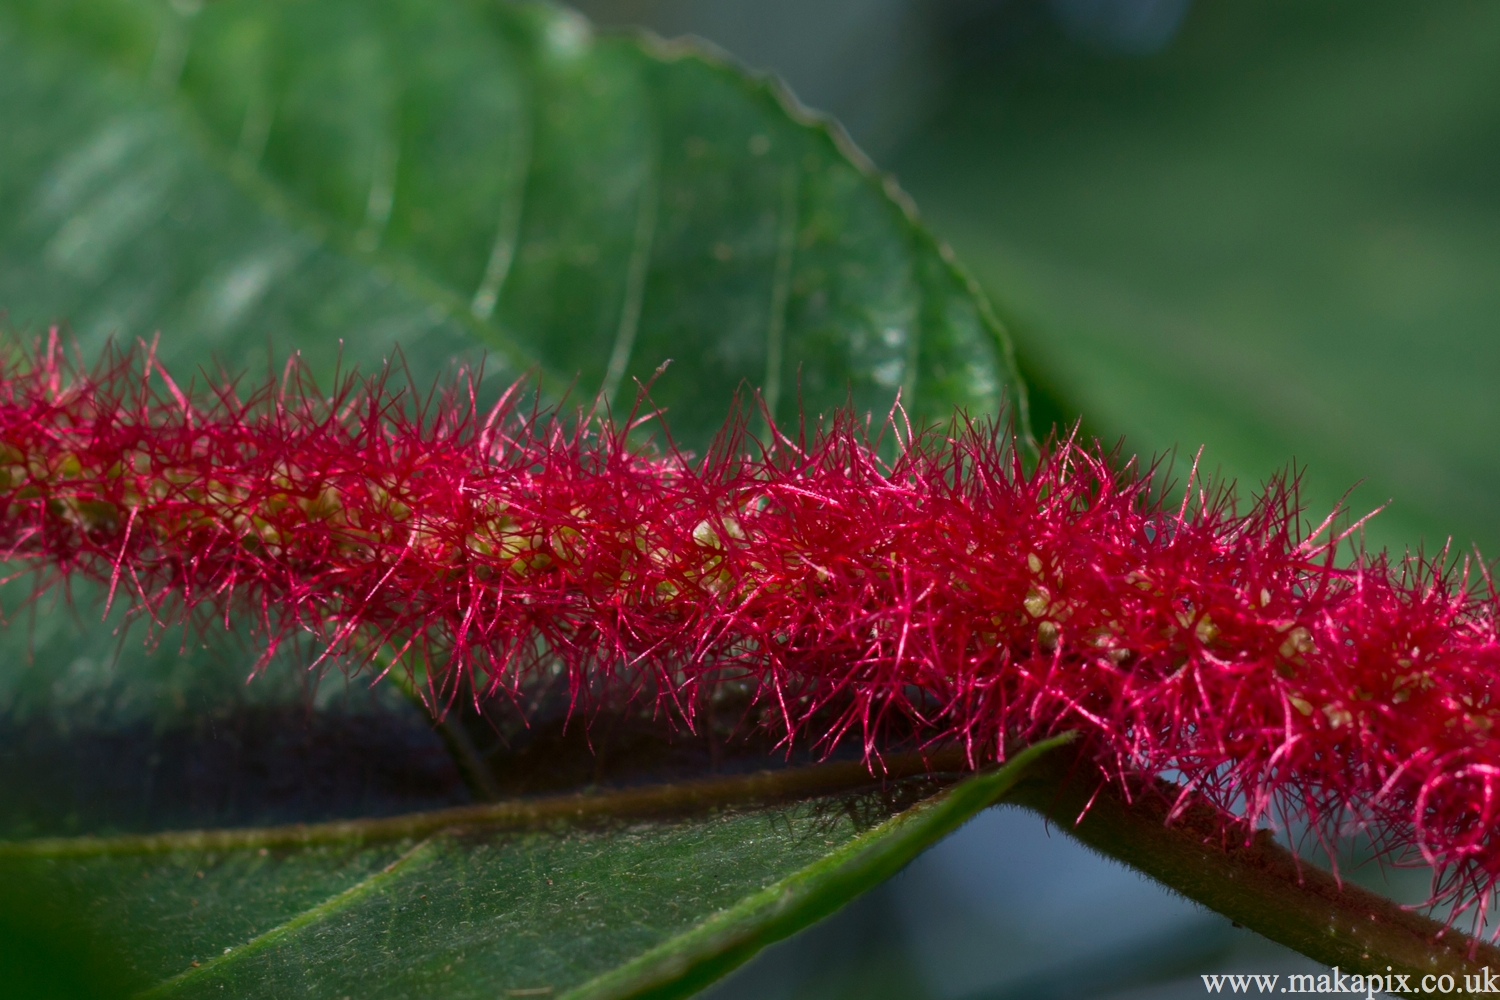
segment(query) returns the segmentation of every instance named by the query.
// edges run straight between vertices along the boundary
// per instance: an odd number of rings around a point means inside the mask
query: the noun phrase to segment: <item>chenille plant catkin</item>
[[[1360,828],[1388,858],[1436,866],[1435,898],[1482,917],[1500,873],[1497,598],[1441,563],[1357,553],[1331,525],[1301,521],[1293,484],[1274,480],[1252,504],[1200,489],[1172,503],[1135,464],[1073,439],[1055,440],[1028,464],[1001,425],[961,422],[913,435],[888,422],[885,449],[847,412],[807,435],[752,437],[733,419],[704,457],[632,444],[631,423],[520,406],[521,388],[481,412],[463,375],[436,396],[392,389],[390,378],[346,378],[323,396],[294,361],[281,380],[246,391],[228,380],[183,390],[142,347],[87,371],[66,359],[55,338],[33,351],[11,347],[0,369],[0,549],[39,594],[74,577],[93,578],[154,623],[253,621],[268,659],[290,635],[312,633],[329,659],[354,669],[382,650],[397,661],[431,663],[430,698],[463,685],[478,698],[514,698],[539,671],[565,670],[576,692],[645,692],[662,702],[664,724],[690,725],[705,688],[732,682],[753,693],[762,723],[825,748],[858,740],[870,756],[897,730],[930,746],[960,744],[976,767],[1043,735],[1077,729],[1101,783],[1169,775],[1188,800],[1217,805],[1229,831],[1292,822],[1330,839]]]

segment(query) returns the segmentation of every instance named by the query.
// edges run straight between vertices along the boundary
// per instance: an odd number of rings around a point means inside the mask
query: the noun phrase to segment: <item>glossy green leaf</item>
[[[643,37],[603,36],[560,7],[451,0],[0,0],[0,305],[10,329],[33,335],[62,322],[87,360],[109,339],[151,341],[179,378],[220,368],[262,378],[295,349],[324,381],[341,366],[375,371],[397,346],[416,386],[484,358],[484,395],[533,372],[546,395],[627,405],[644,380],[680,443],[700,449],[712,438],[737,390],[754,386],[782,421],[852,403],[882,419],[898,398],[915,417],[995,413],[1008,393],[1025,410],[1004,334],[974,285],[915,219],[908,201],[829,124],[801,110],[781,89],[701,49]],[[483,823],[375,843],[357,832],[315,846],[46,854],[10,859],[13,900],[71,900],[100,938],[99,969],[126,955],[117,985],[280,997],[290,982],[321,993],[482,995],[599,982],[668,984],[681,960],[697,982],[848,897],[937,835],[929,812],[869,834],[827,800],[795,807],[726,803],[723,813],[499,830]],[[28,606],[22,580],[0,592],[0,838],[109,834],[402,814],[460,803],[466,796],[427,721],[388,686],[303,674],[294,655],[245,685],[257,640],[236,630],[159,633],[155,646],[86,589]],[[623,780],[600,759],[594,780]],[[790,877],[785,895],[756,895]],[[538,787],[522,773],[506,787]]]
[[[1031,764],[1061,739],[1024,750],[1001,769],[972,778],[894,816],[857,764],[591,796],[508,803],[391,819],[292,828],[0,843],[0,876],[38,887],[67,904],[129,960],[125,976],[139,997],[430,996],[446,998],[557,995],[591,999],[684,996],[737,965],[760,948],[831,912],[1007,793]]]
[[[159,356],[182,377],[215,366],[261,378],[294,350],[326,381],[340,362],[373,371],[398,347],[418,387],[461,361],[485,360],[488,395],[526,372],[540,372],[548,389],[585,402],[602,389],[622,406],[669,359],[651,392],[680,444],[702,448],[722,423],[736,389],[757,386],[782,420],[852,402],[882,418],[898,395],[914,416],[995,412],[1006,392],[1024,405],[1003,332],[975,287],[916,221],[904,196],[852,149],[835,126],[802,112],[773,81],[750,78],[711,53],[645,37],[595,36],[586,22],[556,6],[413,0],[215,0],[4,0],[0,9],[0,305],[11,327],[34,334],[63,321],[89,358],[109,339],[160,338]],[[45,676],[0,675],[0,701],[50,705],[111,687],[110,708],[150,713],[233,700],[253,655],[232,645],[201,651],[195,642],[148,662],[107,628],[79,628],[95,611],[86,593],[79,619],[47,614],[11,657],[40,663]],[[284,703],[304,697],[297,682],[285,694],[251,693]],[[109,671],[123,647],[131,669]]]
[[[106,337],[163,336],[162,357],[190,368],[216,357],[232,370],[264,365],[268,337],[278,358],[295,346],[326,374],[338,351],[369,368],[399,344],[421,377],[482,345],[501,379],[537,367],[584,397],[620,394],[670,358],[675,366],[652,391],[682,439],[702,445],[742,383],[762,388],[779,416],[821,411],[847,400],[883,415],[899,388],[909,410],[946,417],[955,404],[990,413],[1013,382],[1003,334],[970,284],[913,218],[908,202],[828,125],[801,112],[773,82],[754,79],[702,50],[641,37],[595,37],[584,20],[555,7],[492,3],[340,0],[198,3],[143,0],[10,0],[0,7],[0,104],[7,141],[0,163],[0,295],[13,323],[33,330],[54,319],[70,322],[86,352]]]

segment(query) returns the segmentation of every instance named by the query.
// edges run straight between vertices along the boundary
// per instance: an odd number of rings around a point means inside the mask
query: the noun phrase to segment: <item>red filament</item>
[[[1500,872],[1497,600],[1436,560],[1333,559],[1345,535],[1300,521],[1293,483],[1274,481],[1246,508],[1227,493],[1199,491],[1169,505],[1136,465],[1070,439],[1052,443],[1033,467],[1023,463],[1006,432],[964,424],[904,438],[886,460],[851,414],[806,439],[755,440],[734,420],[704,458],[630,446],[626,428],[584,413],[569,419],[518,405],[519,391],[482,413],[465,378],[425,402],[381,379],[346,379],[324,397],[294,363],[283,380],[242,395],[231,381],[184,392],[145,352],[113,357],[91,374],[67,362],[53,340],[44,352],[11,352],[0,371],[0,551],[46,588],[74,576],[97,579],[160,626],[194,615],[249,616],[263,634],[267,658],[291,633],[312,633],[331,657],[358,665],[380,650],[437,664],[434,698],[465,676],[480,697],[513,697],[536,671],[565,668],[577,690],[648,687],[690,725],[698,690],[731,679],[750,686],[787,734],[822,719],[824,745],[858,735],[871,755],[894,722],[935,742],[962,742],[975,764],[1001,756],[1005,743],[1080,729],[1104,781],[1167,773],[1190,794],[1250,821],[1305,822],[1325,837],[1364,828],[1391,859],[1428,861],[1444,874],[1433,895],[1483,913]]]

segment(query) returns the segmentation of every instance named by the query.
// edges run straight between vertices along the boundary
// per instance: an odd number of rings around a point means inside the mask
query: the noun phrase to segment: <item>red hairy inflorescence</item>
[[[1305,822],[1326,836],[1364,828],[1393,859],[1418,856],[1445,873],[1434,894],[1482,915],[1500,872],[1500,772],[1498,603],[1433,562],[1360,554],[1340,565],[1332,520],[1304,529],[1291,484],[1275,482],[1245,511],[1226,493],[1195,492],[1171,505],[1134,464],[1066,439],[1024,464],[1007,432],[964,424],[901,439],[886,459],[850,413],[798,441],[773,430],[763,444],[733,420],[704,458],[629,445],[624,426],[584,413],[570,419],[518,405],[519,391],[480,413],[468,379],[425,401],[380,379],[346,379],[322,397],[294,362],[283,379],[242,397],[230,381],[184,393],[145,350],[112,358],[91,374],[67,362],[53,337],[43,352],[12,351],[0,367],[0,553],[37,575],[38,590],[77,576],[97,579],[160,627],[195,612],[252,618],[265,636],[267,658],[292,634],[311,633],[333,658],[433,663],[429,696],[440,700],[464,678],[478,697],[515,697],[538,672],[566,669],[576,691],[651,691],[691,726],[697,694],[712,684],[745,684],[788,736],[819,720],[821,746],[858,738],[872,757],[895,722],[933,743],[960,742],[975,764],[1001,756],[1007,743],[1078,729],[1106,780],[1169,774],[1190,795],[1249,821]]]

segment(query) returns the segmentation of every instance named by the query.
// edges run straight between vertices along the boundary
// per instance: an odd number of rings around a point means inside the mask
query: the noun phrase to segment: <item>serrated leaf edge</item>
[[[1032,428],[1028,392],[1020,371],[1011,334],[976,278],[959,261],[951,246],[927,225],[916,204],[894,175],[878,167],[833,116],[805,107],[784,80],[772,73],[755,70],[712,42],[694,35],[668,39],[644,28],[614,32],[633,41],[643,54],[664,64],[692,58],[718,72],[729,74],[748,88],[766,93],[794,124],[823,135],[841,157],[880,192],[884,199],[898,210],[921,248],[936,253],[950,276],[973,300],[981,322],[994,342],[1005,365],[1006,386],[1020,439],[1031,449],[1037,448]],[[537,0],[537,6],[558,9],[558,5],[547,0]]]

